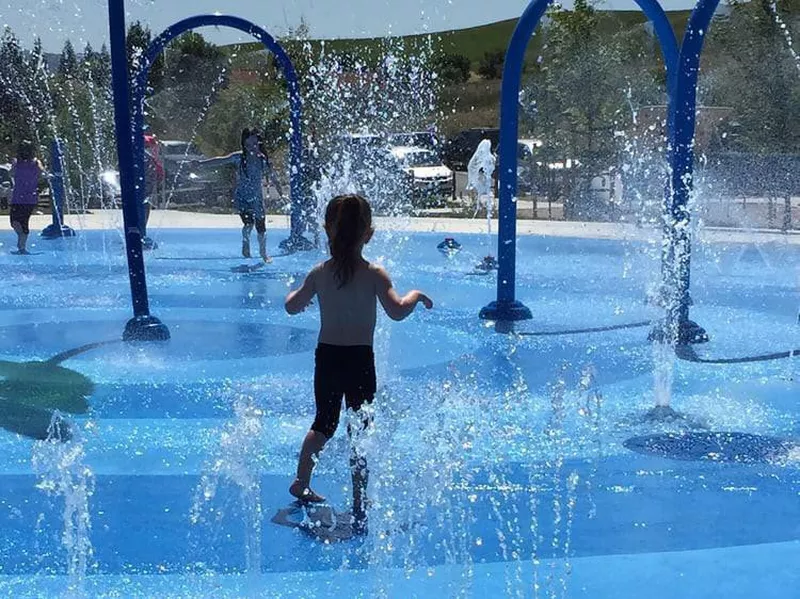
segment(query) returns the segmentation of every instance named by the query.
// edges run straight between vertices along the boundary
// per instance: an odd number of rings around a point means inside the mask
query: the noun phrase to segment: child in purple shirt
[[[11,200],[10,211],[11,226],[17,234],[17,253],[23,255],[28,254],[27,247],[27,241],[29,234],[29,224],[30,218],[39,201],[38,190],[39,181],[44,171],[42,164],[35,155],[35,149],[33,143],[29,141],[24,141],[19,144],[17,157],[12,166],[11,172],[14,184]]]

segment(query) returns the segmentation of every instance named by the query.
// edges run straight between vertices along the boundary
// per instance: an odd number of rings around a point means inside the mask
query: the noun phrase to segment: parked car
[[[0,164],[0,202],[4,205],[10,201],[13,188],[13,183],[10,172],[11,168],[11,164]]]
[[[403,209],[398,204],[401,200],[402,173],[397,167],[396,159],[391,155],[391,149],[382,136],[371,134],[346,134],[335,138],[330,154],[326,161],[329,169],[328,175],[332,177],[335,186],[338,192],[354,192],[362,194],[368,199],[377,213],[392,213]]]
[[[411,147],[401,146],[392,148],[391,152],[396,161],[399,168],[403,171],[406,181],[411,187],[412,205],[420,201],[428,205],[443,205],[446,199],[452,197],[454,190],[454,172],[444,164],[439,156],[432,150],[421,147]]]
[[[424,148],[440,154],[442,149],[442,143],[436,134],[430,131],[420,131],[416,132],[394,133],[387,135],[387,141],[389,146],[394,148],[399,147],[411,147]]]
[[[192,168],[191,162],[205,160],[206,156],[192,142],[173,140],[159,141],[161,147],[159,155],[164,167],[164,194],[170,203],[179,204],[216,204],[229,201],[230,191],[233,185],[234,176],[232,167],[228,166]]]
[[[442,157],[445,163],[452,169],[458,171],[465,171],[470,159],[483,139],[489,139],[492,145],[492,151],[496,153],[499,140],[499,129],[495,128],[475,128],[462,131],[451,138],[445,143],[442,151]]]
[[[160,153],[160,157],[164,166],[166,185],[169,187],[181,187],[190,184],[190,179],[196,179],[203,174],[194,172],[195,176],[190,178],[192,171],[190,167],[191,161],[198,161],[207,159],[194,144],[186,141],[172,140],[159,141],[161,146]]]

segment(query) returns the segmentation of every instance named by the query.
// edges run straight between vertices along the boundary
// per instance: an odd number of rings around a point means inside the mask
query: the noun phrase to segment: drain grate
[[[634,452],[677,460],[694,461],[712,461],[726,463],[769,463],[786,459],[793,446],[790,442],[773,437],[737,432],[690,432],[656,434],[633,437],[624,442],[625,447]]]

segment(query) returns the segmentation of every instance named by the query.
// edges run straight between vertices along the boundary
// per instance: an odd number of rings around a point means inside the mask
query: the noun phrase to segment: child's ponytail
[[[360,251],[366,237],[372,228],[372,218],[370,205],[364,198],[358,195],[353,194],[337,196],[328,204],[325,216],[325,227],[329,240],[329,247],[333,262],[334,274],[341,288],[352,280],[360,257]]]

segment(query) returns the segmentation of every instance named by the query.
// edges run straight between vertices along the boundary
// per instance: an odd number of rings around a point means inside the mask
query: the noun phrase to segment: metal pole
[[[671,181],[664,213],[664,290],[667,302],[664,329],[659,335],[672,344],[682,345],[705,342],[709,339],[705,329],[689,319],[691,272],[691,248],[690,215],[688,203],[693,187],[694,143],[696,124],[696,96],[700,57],[707,32],[719,0],[700,0],[691,15],[684,36],[674,80],[668,122],[670,126],[670,147]]]
[[[65,196],[63,158],[63,153],[60,141],[56,137],[51,144],[51,181],[50,185],[51,193],[51,198],[52,220],[51,224],[42,231],[41,236],[46,239],[54,239],[60,237],[70,237],[75,236],[75,231],[70,227],[63,224],[63,211]]]
[[[550,0],[532,0],[520,18],[508,46],[505,60],[501,91],[499,159],[499,206],[497,299],[481,310],[480,317],[487,320],[508,321],[528,319],[532,317],[529,309],[515,299],[517,162],[518,106],[522,72],[525,54],[530,38],[549,5]],[[667,16],[657,0],[635,0],[653,23],[656,36],[659,42],[667,73],[668,94],[672,92],[674,84],[673,78],[678,56],[678,44]]]
[[[142,236],[137,200],[132,134],[126,42],[126,33],[124,0],[109,0],[109,25],[115,124],[123,211],[123,221],[134,317],[126,326],[123,338],[127,340],[164,340],[169,338],[169,331],[159,320],[150,315],[142,247]]]
[[[280,247],[288,251],[313,249],[316,243],[303,235],[314,220],[314,210],[305,199],[303,177],[302,102],[297,74],[289,57],[279,43],[263,29],[251,22],[235,16],[215,14],[190,17],[173,24],[152,41],[136,75],[134,86],[133,124],[134,138],[133,154],[136,160],[134,178],[142,189],[141,200],[144,200],[144,142],[142,136],[144,122],[143,103],[149,69],[168,42],[185,31],[204,26],[229,27],[242,31],[256,38],[276,57],[287,82],[290,110],[290,180],[291,220],[289,237],[280,243]]]

